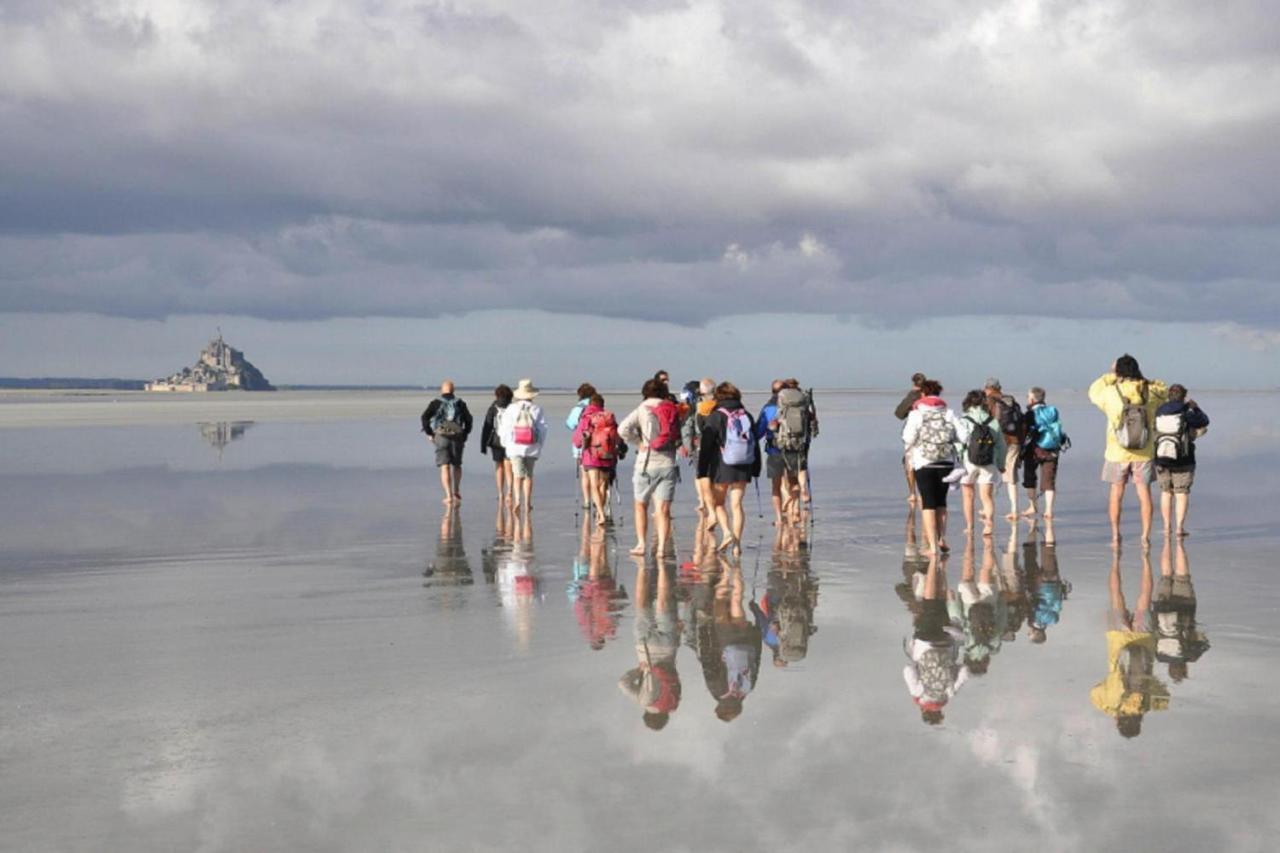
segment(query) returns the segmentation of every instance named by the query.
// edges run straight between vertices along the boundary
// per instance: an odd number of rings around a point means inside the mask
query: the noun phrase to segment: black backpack
[[[1023,418],[1022,411],[1016,400],[1011,395],[1005,395],[997,399],[997,417],[1001,431],[1006,435],[1013,435],[1017,434],[1021,426]]]
[[[979,422],[967,417],[965,419],[973,425],[967,443],[967,457],[969,462],[976,466],[987,466],[995,463],[995,434],[989,425],[991,421]]]

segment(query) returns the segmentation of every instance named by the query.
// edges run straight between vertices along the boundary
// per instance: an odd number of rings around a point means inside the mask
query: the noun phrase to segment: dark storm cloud
[[[0,25],[0,311],[87,311],[140,318],[215,311],[282,319],[380,315],[426,316],[493,307],[530,307],[699,323],[716,314],[790,310],[887,316],[1007,313],[1280,323],[1280,216],[1278,88],[1280,25],[1264,3],[1009,2],[955,3],[448,2],[121,2],[5,3]]]

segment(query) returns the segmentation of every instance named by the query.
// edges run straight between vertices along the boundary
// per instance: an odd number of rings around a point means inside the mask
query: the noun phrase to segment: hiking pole
[[[806,449],[806,475],[809,510],[809,524],[814,524],[816,520],[816,515],[814,511],[813,486],[813,467],[809,458],[812,439],[818,435],[818,420],[813,388],[809,388],[807,392],[812,424],[809,439],[809,445]]]
[[[758,516],[758,520],[763,520],[764,516],[763,514],[759,483],[759,477],[755,477],[755,491],[757,499]]]

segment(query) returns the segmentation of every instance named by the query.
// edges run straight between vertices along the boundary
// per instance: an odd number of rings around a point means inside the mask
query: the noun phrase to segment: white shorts
[[[978,466],[965,459],[963,463],[965,473],[960,482],[965,485],[993,485],[1000,481],[1000,473],[995,465]]]

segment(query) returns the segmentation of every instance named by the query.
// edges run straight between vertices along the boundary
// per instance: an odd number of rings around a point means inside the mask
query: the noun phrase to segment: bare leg
[[[647,548],[648,530],[648,506],[645,502],[634,501],[634,515],[637,539],[635,544],[630,553],[637,556],[644,554]]]
[[[1028,500],[1028,508],[1022,512],[1022,516],[1034,518],[1038,513],[1036,502],[1037,492],[1037,488],[1026,488]]]
[[[1009,513],[1005,516],[1009,520],[1013,520],[1017,518],[1017,488],[1016,475],[1012,471],[1008,473],[1008,480],[1006,484],[1006,489],[1010,506]]]
[[[1121,539],[1120,526],[1122,510],[1122,504],[1125,491],[1125,482],[1110,483],[1108,513],[1112,531],[1112,543],[1119,543]]]
[[[453,485],[452,498],[453,503],[461,503],[461,497],[460,489],[461,481],[461,465],[456,466],[450,466],[452,469],[452,481]]]
[[[584,468],[581,463],[581,457],[576,463],[579,470],[579,477],[581,492],[581,504],[584,509],[591,505],[592,487],[588,474],[590,469]]]
[[[667,547],[670,540],[671,528],[670,502],[654,499],[654,512],[656,525],[657,543],[657,553],[660,559],[665,556]]]
[[[442,488],[444,494],[443,503],[448,504],[452,503],[453,497],[453,484],[452,465],[442,465],[439,469]]]
[[[1178,537],[1186,537],[1188,533],[1185,526],[1185,522],[1189,508],[1189,493],[1184,492],[1174,494],[1176,523],[1176,531]]]
[[[770,480],[771,490],[771,501],[775,516],[775,526],[781,526],[783,519],[783,477],[781,476]]]
[[[1160,504],[1163,530],[1166,537],[1171,536],[1172,506],[1173,501],[1171,492],[1167,490],[1162,490],[1160,498]]]
[[[1043,493],[1045,504],[1044,516],[1046,520],[1054,518],[1054,503],[1056,495],[1056,490],[1048,490]]]
[[[704,524],[707,531],[714,529],[718,523],[716,508],[716,501],[712,484],[710,478],[704,477],[696,479],[695,484],[699,499],[701,508],[704,514]]]
[[[1149,545],[1153,511],[1153,505],[1150,490],[1150,484],[1143,482],[1135,482],[1135,489],[1139,502],[1142,526],[1142,537],[1141,541],[1144,546]]]
[[[991,534],[994,528],[993,525],[995,506],[994,505],[994,484],[984,484],[979,486],[979,494],[981,501],[984,524],[983,530],[984,534]]]
[[[903,460],[908,492],[908,503],[913,504],[917,504],[917,491],[914,471],[909,462],[908,458],[904,456]]]
[[[965,483],[961,485],[962,495],[962,505],[966,526],[965,528],[966,532],[972,532],[974,524],[975,492],[975,485]]]
[[[714,508],[717,522],[721,530],[721,540],[718,546],[718,550],[724,550],[733,543],[733,535],[726,506],[726,501],[729,489],[728,485],[713,484]]]
[[[937,517],[936,510],[930,509],[922,509],[921,514],[925,543],[927,553],[935,555],[938,553],[938,540]]]
[[[811,502],[811,497],[809,489],[809,484],[807,468],[802,468],[799,472],[798,479],[800,494],[800,499],[803,503],[807,504]]]
[[[520,482],[522,486],[524,510],[527,516],[532,509],[532,501],[533,479],[532,475],[524,478]]]
[[[946,540],[946,530],[949,512],[944,505],[936,510],[936,520],[937,542],[939,550],[944,552],[949,550]]]
[[[729,490],[728,497],[732,512],[733,528],[732,536],[736,547],[740,544],[745,524],[745,514],[743,508],[743,499],[745,492],[746,484],[742,483],[732,484]]]

